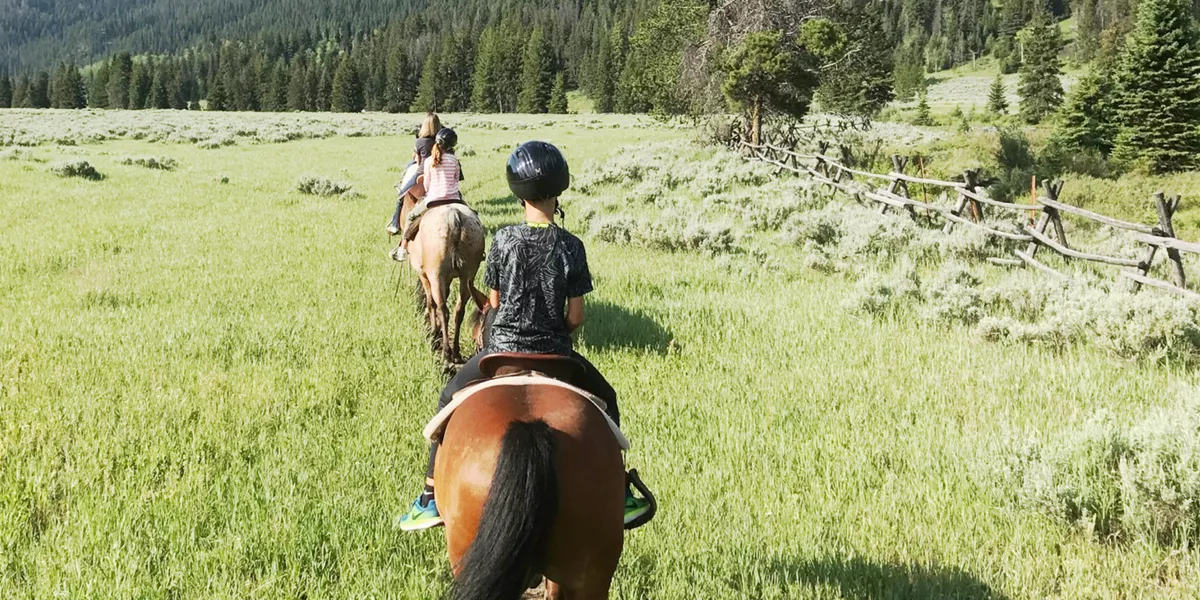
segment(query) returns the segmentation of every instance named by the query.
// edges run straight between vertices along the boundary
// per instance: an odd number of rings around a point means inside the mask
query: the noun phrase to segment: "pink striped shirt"
[[[434,166],[432,157],[425,160],[424,172],[427,202],[457,199],[462,198],[459,185],[461,172],[459,162],[453,154],[446,153],[442,155],[440,166]]]

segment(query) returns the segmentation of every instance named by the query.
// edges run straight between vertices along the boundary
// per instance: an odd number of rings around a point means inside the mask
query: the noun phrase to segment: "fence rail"
[[[957,225],[971,227],[992,236],[1028,244],[1024,250],[1014,250],[1014,258],[989,257],[988,263],[1011,267],[1030,267],[1057,278],[1068,278],[1065,274],[1038,260],[1037,253],[1044,248],[1064,258],[1121,267],[1120,274],[1131,282],[1134,292],[1145,285],[1200,302],[1200,294],[1188,289],[1181,252],[1200,255],[1200,243],[1179,240],[1175,235],[1172,220],[1180,205],[1180,196],[1166,198],[1162,192],[1155,193],[1153,199],[1159,222],[1150,225],[1128,222],[1064,203],[1058,200],[1064,183],[1057,181],[1043,181],[1043,195],[1035,195],[1035,200],[1028,205],[990,199],[979,187],[977,170],[965,170],[962,182],[914,176],[904,173],[909,158],[892,155],[893,170],[885,174],[854,168],[848,148],[841,148],[842,158],[828,156],[828,143],[819,143],[816,154],[806,154],[768,143],[753,144],[745,140],[733,139],[730,144],[747,160],[755,160],[776,166],[779,173],[788,172],[811,179],[850,196],[860,203],[874,202],[882,213],[892,209],[902,210],[917,220],[917,210],[925,211],[926,218],[937,216],[944,220],[943,231],[948,233]],[[1115,257],[1074,248],[1068,243],[1063,218],[1064,214],[1135,234],[1132,239],[1147,246],[1140,259]],[[1029,213],[1031,224],[1016,232],[1005,231],[983,224],[984,208]],[[954,206],[910,198],[908,184],[945,189],[955,197]],[[1149,276],[1160,250],[1166,252],[1174,283]],[[872,189],[863,186],[855,177],[888,183],[884,188]],[[1034,224],[1033,215],[1040,215]]]

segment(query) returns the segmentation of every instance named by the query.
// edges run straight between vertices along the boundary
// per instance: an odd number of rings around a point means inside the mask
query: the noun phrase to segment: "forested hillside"
[[[1030,47],[1038,58],[1062,50],[1059,42],[1040,43],[1047,25],[1073,15],[1076,28],[1070,58],[1082,62],[1113,55],[1131,28],[1134,0],[899,0],[366,0],[332,3],[309,0],[216,0],[205,2],[99,0],[83,3],[48,0],[0,0],[0,107],[205,108],[212,110],[259,110],[557,112],[566,110],[566,91],[578,89],[590,96],[600,112],[700,113],[736,104],[749,112],[802,114],[813,100],[832,112],[872,115],[894,97],[908,99],[923,92],[928,74],[991,55],[1007,73],[1019,71]],[[786,51],[787,67],[764,78],[738,80],[771,61],[773,44]],[[730,93],[763,85],[782,92],[775,97]],[[773,30],[781,34],[772,40],[754,36]],[[1057,77],[1053,65],[1043,79]]]

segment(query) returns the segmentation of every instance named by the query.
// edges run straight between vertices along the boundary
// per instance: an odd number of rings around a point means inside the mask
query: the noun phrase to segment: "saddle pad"
[[[455,410],[477,392],[496,387],[534,385],[553,386],[569,390],[587,399],[599,410],[615,437],[621,449],[628,450],[631,444],[616,424],[611,420],[606,411],[606,404],[603,400],[576,386],[539,374],[527,374],[502,377],[484,381],[468,386],[454,395],[451,402],[432,419],[422,432],[428,441],[440,440],[447,422]]]

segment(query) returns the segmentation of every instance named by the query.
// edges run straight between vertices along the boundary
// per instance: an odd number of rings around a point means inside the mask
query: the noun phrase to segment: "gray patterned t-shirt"
[[[503,228],[495,234],[485,273],[485,282],[488,287],[499,291],[500,303],[485,351],[569,355],[572,350],[572,342],[566,321],[566,303],[569,298],[580,297],[592,291],[593,287],[583,243],[574,235],[554,225],[543,227],[517,225]]]

